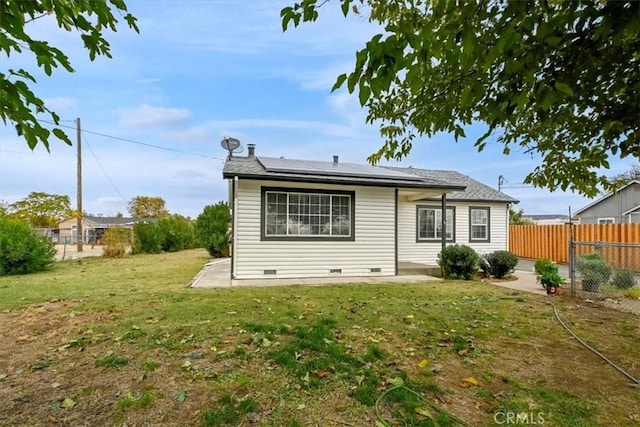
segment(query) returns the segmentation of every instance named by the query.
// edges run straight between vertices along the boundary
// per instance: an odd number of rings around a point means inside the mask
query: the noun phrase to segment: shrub
[[[220,202],[214,205],[207,205],[195,221],[195,231],[198,242],[202,247],[206,248],[210,255],[214,257],[219,257],[228,256],[228,251],[230,240],[228,231],[230,226],[231,218],[229,207],[226,202]]]
[[[600,253],[595,252],[593,253],[585,254],[579,257],[576,262],[576,267],[582,276],[584,280],[591,281],[599,285],[607,283],[612,273],[612,268]]]
[[[558,266],[553,262],[549,261],[548,263],[544,263],[540,268],[540,273],[536,279],[542,286],[544,288],[552,287],[556,288],[564,284],[564,279],[558,273]]]
[[[151,253],[153,254],[162,252],[162,236],[157,225],[155,223],[147,222],[140,222],[135,224],[133,230],[134,230],[133,253]]]
[[[103,256],[109,258],[122,258],[126,252],[127,247],[130,245],[131,230],[123,227],[115,227],[105,230],[103,237]]]
[[[471,280],[477,272],[479,264],[480,258],[476,252],[471,247],[462,245],[449,246],[442,250],[438,256],[438,263],[443,270],[444,277],[448,279],[456,279]]]
[[[0,276],[12,274],[24,274],[42,270],[53,264],[56,251],[53,242],[49,239],[35,232],[26,224],[22,222],[4,217],[0,217]]]
[[[558,269],[556,264],[550,260],[545,258],[541,258],[536,260],[534,264],[534,271],[537,275],[541,275],[548,271],[554,271],[557,273]]]
[[[179,215],[175,215],[162,219],[157,223],[157,231],[160,235],[160,246],[163,251],[170,252],[180,251],[194,246],[194,233],[192,223],[187,219]]]
[[[636,281],[634,273],[632,270],[627,270],[623,269],[621,270],[616,270],[613,276],[612,280],[612,284],[616,287],[624,290],[629,289],[636,285]]]
[[[631,288],[626,290],[625,292],[625,296],[632,299],[636,299],[640,300],[640,288],[639,286],[635,286]]]
[[[512,271],[518,262],[518,258],[513,253],[504,250],[500,250],[485,255],[484,258],[487,264],[487,269],[488,273],[496,278],[500,279],[504,277]]]

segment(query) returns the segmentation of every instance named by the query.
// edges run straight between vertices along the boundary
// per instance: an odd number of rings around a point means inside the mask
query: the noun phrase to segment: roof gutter
[[[412,182],[407,181],[406,183],[394,182],[358,181],[335,179],[337,180],[329,180],[321,178],[294,176],[274,176],[255,174],[241,174],[223,173],[223,178],[230,179],[237,177],[241,179],[265,180],[283,182],[296,182],[317,183],[330,184],[349,185],[364,186],[381,187],[402,188],[435,189],[452,192],[457,191],[464,191],[467,186],[451,185],[443,185]]]

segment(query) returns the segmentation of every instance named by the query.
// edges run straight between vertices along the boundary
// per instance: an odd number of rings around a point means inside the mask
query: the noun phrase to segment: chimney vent
[[[248,158],[254,158],[255,156],[255,144],[249,144],[247,145],[248,149]]]
[[[339,156],[337,155],[333,155],[333,161],[334,165],[337,164],[338,164],[339,160]]]

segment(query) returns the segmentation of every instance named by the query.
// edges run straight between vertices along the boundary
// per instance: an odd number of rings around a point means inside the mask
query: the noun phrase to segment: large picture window
[[[433,206],[417,206],[417,241],[438,241],[442,239],[442,208]],[[446,207],[446,240],[451,242],[455,241],[455,207]]]
[[[479,208],[471,207],[469,210],[469,241],[477,242],[480,241],[486,242],[490,241],[490,208],[486,207]]]
[[[284,240],[303,239],[353,240],[354,208],[354,192],[320,192],[312,190],[274,189],[263,189],[263,213],[262,217],[263,225],[263,239],[280,239]]]

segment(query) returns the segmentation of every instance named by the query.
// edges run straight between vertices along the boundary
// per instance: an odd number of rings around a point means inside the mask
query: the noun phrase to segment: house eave
[[[223,173],[223,179],[232,179],[237,176],[240,179],[265,180],[283,182],[318,183],[326,184],[349,185],[374,187],[397,188],[428,189],[435,189],[447,192],[464,191],[465,186],[443,185],[422,183],[409,181],[403,182],[378,181],[374,180],[353,180],[336,178],[328,179],[326,177],[304,176],[287,176],[279,175],[249,174]]]
[[[600,203],[612,196],[624,190],[630,186],[634,184],[640,184],[640,181],[636,180],[632,180],[627,184],[613,192],[608,193],[600,198],[595,200],[584,207],[576,211],[573,215],[578,215],[578,216],[587,210]]]
[[[448,198],[448,203],[465,202],[493,203],[514,204],[518,204],[520,200],[511,200],[489,199],[465,198]],[[438,199],[431,197],[426,198],[418,200],[420,201],[435,201]]]
[[[622,213],[623,217],[624,216],[628,215],[636,211],[640,210],[640,205],[636,205],[638,206],[633,207]]]

